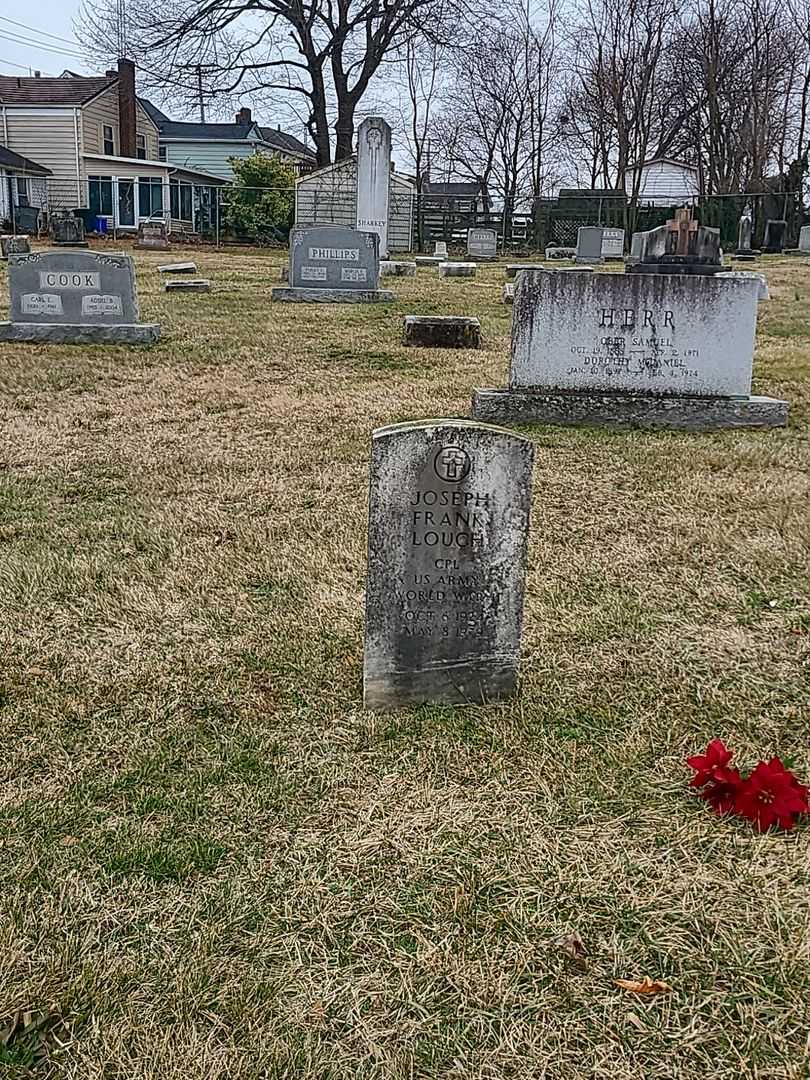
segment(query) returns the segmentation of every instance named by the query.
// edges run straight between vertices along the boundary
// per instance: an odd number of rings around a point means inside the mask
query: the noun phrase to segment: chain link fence
[[[12,179],[0,205],[0,223],[5,231],[46,235],[51,215],[68,212],[83,218],[87,235],[118,241],[135,235],[142,222],[163,220],[172,239],[191,244],[285,246],[293,223],[355,225],[356,199],[353,189],[344,187],[245,188],[221,182],[202,183],[180,176],[149,175],[123,177],[93,176],[83,179],[57,177]],[[480,197],[466,199],[406,192],[400,177],[392,196],[389,219],[389,243],[392,252],[430,252],[438,241],[457,253],[464,252],[469,228],[493,229],[503,254],[532,255],[553,246],[576,247],[578,228],[595,224],[624,231],[625,251],[629,251],[632,233],[663,225],[679,206],[690,205],[701,224],[720,229],[722,247],[728,251],[736,247],[740,217],[748,210],[754,222],[753,247],[761,247],[767,220],[787,221],[785,247],[795,247],[805,218],[800,193],[764,192],[750,194],[698,196],[664,205],[631,206],[622,194],[564,190],[555,198],[510,201],[495,207]]]

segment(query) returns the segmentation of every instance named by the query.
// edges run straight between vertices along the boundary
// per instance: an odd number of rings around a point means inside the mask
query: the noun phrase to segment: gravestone
[[[28,236],[5,235],[0,237],[0,257],[6,261],[11,254],[27,254],[31,252],[31,248],[30,241]]]
[[[810,225],[801,227],[800,231],[798,248],[801,252],[810,254]]]
[[[753,226],[753,221],[749,213],[744,213],[740,219],[738,229],[738,242],[735,254],[738,256],[748,257],[759,253],[752,250]]]
[[[182,279],[178,280],[170,280],[165,285],[165,292],[187,292],[206,293],[211,291],[211,284],[210,280],[204,279]]]
[[[446,256],[430,255],[423,255],[419,256],[414,256],[413,260],[417,267],[428,267],[432,268],[437,266],[446,261]]]
[[[379,238],[375,232],[360,232],[342,225],[295,226],[291,233],[289,279],[289,287],[273,288],[271,295],[274,301],[299,302],[359,303],[389,301],[394,299],[394,293],[379,289],[380,265],[378,250]]]
[[[404,336],[403,343],[407,346],[444,348],[476,349],[481,347],[481,330],[480,321],[476,318],[452,316],[406,316],[404,322]]]
[[[504,284],[502,294],[502,302],[506,305],[514,305],[515,285],[509,282]]]
[[[171,249],[168,236],[167,223],[163,220],[148,220],[140,223],[138,230],[138,236],[135,245],[135,249],[166,251]]]
[[[706,430],[728,427],[784,426],[787,419],[787,402],[751,395],[757,305],[761,284],[756,275],[733,274],[726,276],[575,274],[534,271],[518,275],[515,296],[509,388],[476,391],[472,414],[479,420],[517,423],[591,424],[611,427],[636,426]]]
[[[126,255],[61,250],[9,256],[9,279],[11,303],[11,322],[0,323],[0,341],[20,341],[88,344],[99,343],[147,344],[158,340],[161,330],[156,324],[140,324],[132,257]]]
[[[578,229],[577,238],[577,245],[575,258],[578,263],[602,263],[603,227],[585,226]]]
[[[438,265],[438,272],[440,277],[476,277],[477,265],[474,263],[450,262],[443,262]]]
[[[624,254],[625,230],[618,228],[603,228],[603,233],[601,255],[604,260],[623,260]]]
[[[402,277],[406,277],[415,276],[417,267],[414,261],[395,260],[384,260],[380,262],[380,271],[381,277],[391,276]]]
[[[463,421],[440,419],[394,425],[373,431],[371,452],[364,678],[364,702],[368,709],[383,710],[424,703],[471,704],[504,699],[515,692],[520,650],[534,450],[531,442],[504,430]]]
[[[446,260],[448,256],[447,243],[444,241],[436,241],[434,247],[434,256],[439,258],[442,260]]]
[[[547,261],[575,259],[576,255],[576,248],[565,246],[548,246],[545,250],[545,257]]]
[[[392,131],[386,121],[379,117],[369,117],[361,124],[358,134],[357,177],[357,204],[356,225],[358,231],[376,234],[379,238],[379,257],[386,258],[388,254],[388,230]]]
[[[514,279],[518,273],[524,270],[541,270],[545,269],[542,263],[522,263],[520,264],[507,264],[505,267],[505,275],[507,279]]]
[[[631,257],[624,270],[629,274],[654,274],[711,276],[722,270],[722,258],[719,229],[701,226],[689,208],[681,208],[675,211],[675,217],[662,226],[640,234],[640,257]]]
[[[485,259],[497,259],[497,235],[496,230],[480,228],[469,228],[467,235],[467,255],[472,258]]]
[[[50,235],[52,243],[57,246],[64,246],[78,248],[85,248],[89,247],[85,237],[85,228],[83,220],[68,213],[54,213],[50,219]]]
[[[785,238],[787,227],[787,221],[783,220],[769,219],[766,223],[765,233],[762,249],[763,253],[774,254],[781,254],[785,245]]]
[[[158,270],[160,274],[195,274],[199,271],[195,262],[179,262],[178,263],[166,264],[159,266]]]

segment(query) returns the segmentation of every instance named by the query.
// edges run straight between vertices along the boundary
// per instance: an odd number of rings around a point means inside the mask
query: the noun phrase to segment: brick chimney
[[[250,108],[243,107],[236,113],[236,124],[248,125],[252,124],[252,113]]]
[[[120,156],[130,158],[136,158],[136,102],[135,79],[135,64],[130,60],[122,58],[118,62],[119,135]]]

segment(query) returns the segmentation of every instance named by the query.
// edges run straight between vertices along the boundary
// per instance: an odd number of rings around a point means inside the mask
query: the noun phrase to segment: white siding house
[[[634,167],[626,176],[626,188],[628,195],[632,194],[636,170],[640,171],[640,179],[638,200],[640,205],[670,206],[687,201],[700,194],[700,188],[697,168],[683,162],[663,157],[659,157],[648,161],[639,167]]]
[[[356,227],[357,171],[356,157],[352,157],[299,178],[296,183],[296,197],[295,220],[297,225],[336,224],[352,227]],[[389,227],[389,247],[391,251],[409,251],[412,245],[415,188],[408,180],[392,171],[390,176]]]

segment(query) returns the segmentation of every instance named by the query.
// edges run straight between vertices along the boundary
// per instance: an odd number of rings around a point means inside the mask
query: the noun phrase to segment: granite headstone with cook
[[[291,232],[290,249],[289,286],[272,289],[272,300],[298,302],[362,303],[394,300],[394,293],[379,289],[380,272],[379,239],[376,233],[357,231],[345,226],[296,226]]]
[[[0,323],[0,340],[86,344],[103,343],[145,344],[159,340],[160,330],[157,324],[140,324],[133,261],[128,255],[62,250],[9,256],[10,322]]]

